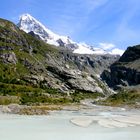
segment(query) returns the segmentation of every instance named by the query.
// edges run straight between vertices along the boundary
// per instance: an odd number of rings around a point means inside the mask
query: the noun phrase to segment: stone
[[[0,55],[0,56],[3,60],[5,63],[11,63],[16,64],[17,62],[18,61],[14,52],[9,52],[11,53],[5,53]]]

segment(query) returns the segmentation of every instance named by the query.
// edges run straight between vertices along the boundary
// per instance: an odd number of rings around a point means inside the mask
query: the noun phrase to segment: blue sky
[[[20,15],[24,13],[28,13],[37,19],[50,29],[56,33],[69,36],[75,41],[80,42],[84,42],[93,45],[97,46],[103,44],[114,44],[118,48],[122,49],[126,49],[127,46],[131,45],[140,44],[140,0],[24,0],[18,1],[20,0],[1,0],[0,9],[0,17],[10,20],[17,23]]]

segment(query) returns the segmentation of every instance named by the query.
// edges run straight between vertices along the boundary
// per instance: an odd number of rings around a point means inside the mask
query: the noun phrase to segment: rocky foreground
[[[41,106],[30,106],[24,105],[12,104],[10,105],[1,105],[0,108],[0,112],[3,113],[13,114],[26,115],[48,115],[49,111],[54,110],[60,110],[61,108],[62,107],[57,105]]]

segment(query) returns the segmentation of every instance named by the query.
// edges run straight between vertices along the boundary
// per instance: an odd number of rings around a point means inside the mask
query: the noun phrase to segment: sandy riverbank
[[[74,124],[81,127],[88,127],[93,124],[96,123],[97,123],[101,126],[108,128],[117,128],[132,127],[137,126],[139,125],[140,127],[140,114],[136,115],[127,116],[119,115],[114,115],[106,117],[107,116],[99,116],[101,115],[95,116],[87,116],[72,118],[70,121]]]

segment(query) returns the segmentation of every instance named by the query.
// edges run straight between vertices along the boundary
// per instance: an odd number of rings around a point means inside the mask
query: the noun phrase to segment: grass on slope
[[[99,93],[91,93],[79,92],[77,91],[73,93],[68,96],[66,93],[62,93],[55,89],[48,89],[50,88],[43,89],[35,87],[33,87],[29,85],[22,85],[14,84],[0,83],[0,104],[6,104],[15,103],[27,105],[32,105],[47,104],[63,104],[76,103],[80,103],[81,100],[86,99],[94,99],[101,96]]]
[[[128,106],[134,105],[138,103],[140,103],[140,91],[138,90],[123,90],[118,93],[110,96],[105,100],[100,102],[100,104],[112,106],[117,106],[130,105]]]

